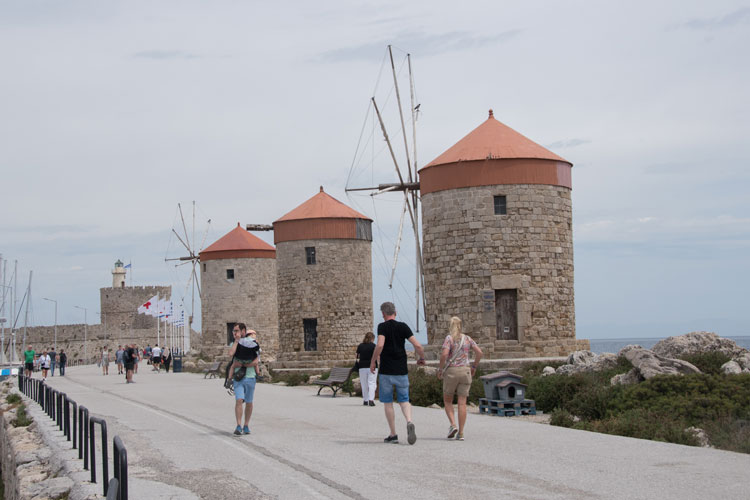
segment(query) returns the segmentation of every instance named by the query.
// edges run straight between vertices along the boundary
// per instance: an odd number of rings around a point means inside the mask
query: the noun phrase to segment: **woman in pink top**
[[[483,354],[480,348],[471,337],[462,333],[462,323],[459,317],[451,317],[448,334],[443,342],[438,373],[438,378],[443,380],[443,392],[445,411],[450,423],[448,439],[464,440],[464,430],[467,413],[466,403],[469,393],[473,376]],[[455,425],[453,405],[453,395],[457,393],[458,405],[458,430]],[[469,363],[469,353],[472,349],[474,353],[474,364]]]

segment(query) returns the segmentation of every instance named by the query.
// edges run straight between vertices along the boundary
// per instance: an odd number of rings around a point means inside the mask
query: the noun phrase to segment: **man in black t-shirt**
[[[414,336],[410,328],[404,323],[396,321],[396,310],[393,302],[384,302],[381,306],[381,311],[384,321],[378,325],[378,340],[370,366],[370,371],[375,374],[375,360],[380,359],[379,383],[380,389],[380,400],[383,404],[390,431],[390,435],[383,440],[387,443],[398,443],[398,438],[395,427],[395,414],[393,406],[393,392],[395,387],[397,399],[407,423],[408,444],[412,445],[416,442],[415,428],[411,418],[411,406],[409,402],[409,384],[406,351],[404,345],[405,341],[410,341],[416,350],[418,364],[424,364],[424,351],[421,345]]]

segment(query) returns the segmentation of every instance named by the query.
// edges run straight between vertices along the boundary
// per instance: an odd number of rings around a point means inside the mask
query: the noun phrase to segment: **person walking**
[[[104,375],[108,375],[108,369],[110,361],[109,358],[109,352],[107,347],[105,346],[102,351],[101,355],[101,359],[100,361],[102,369],[102,374]]]
[[[151,357],[152,371],[159,371],[161,364],[161,358],[162,352],[161,347],[160,349],[157,343],[151,350]]]
[[[233,378],[233,387],[235,398],[235,409],[236,426],[234,431],[234,435],[251,434],[249,424],[253,410],[254,393],[256,384],[256,370],[259,364],[260,356],[258,355],[252,361],[247,364],[242,364],[233,369],[230,374]],[[230,359],[233,359],[238,348],[240,340],[248,335],[245,323],[237,323],[233,328],[233,334],[234,340],[230,346],[228,352]],[[243,418],[243,403],[244,405],[244,421]],[[241,373],[244,369],[244,375]]]
[[[50,372],[52,377],[54,377],[55,368],[57,363],[57,354],[53,348],[49,348],[49,354],[51,361],[51,367]]]
[[[373,375],[376,370],[376,360],[380,359],[380,373],[379,377],[380,399],[384,406],[385,415],[389,426],[390,434],[384,439],[385,443],[398,443],[395,425],[395,415],[393,405],[393,392],[396,388],[397,401],[407,422],[407,442],[412,446],[416,441],[415,425],[412,421],[412,411],[409,399],[409,385],[407,361],[407,357],[404,345],[407,340],[413,345],[417,356],[417,365],[424,365],[424,349],[414,336],[410,328],[405,323],[396,321],[396,308],[392,302],[384,302],[380,308],[384,321],[378,325],[378,336],[377,345],[371,359],[370,371]]]
[[[42,354],[38,359],[39,366],[42,372],[42,380],[46,380],[50,366],[51,360],[49,356],[45,350]]]
[[[134,367],[137,356],[135,345],[131,344],[132,345],[127,346],[123,357],[126,379],[126,384],[134,383],[133,378]]]
[[[118,370],[118,374],[123,374],[123,357],[124,351],[122,347],[122,345],[118,345],[118,347],[115,354],[116,358],[116,365]]]
[[[449,333],[443,342],[438,373],[438,378],[443,380],[443,390],[444,408],[450,424],[447,438],[464,441],[464,431],[467,415],[467,408],[466,404],[474,374],[483,355],[482,350],[471,337],[462,333],[462,320],[457,317],[451,317],[449,325]],[[458,409],[458,429],[455,424],[453,403],[454,395],[457,395]],[[474,351],[474,363],[470,364],[469,357],[470,351]]]
[[[357,347],[356,356],[361,388],[362,392],[364,406],[375,406],[374,399],[377,381],[377,370],[378,364],[376,359],[376,369],[374,373],[370,373],[370,365],[372,360],[372,356],[375,350],[374,337],[373,332],[367,332],[364,337],[362,343]]]
[[[28,377],[32,377],[34,369],[35,358],[36,354],[31,345],[30,344],[24,352],[24,359],[25,363],[24,368],[25,375]]]
[[[67,356],[62,348],[59,355],[59,370],[60,376],[65,376],[65,370],[67,363]]]

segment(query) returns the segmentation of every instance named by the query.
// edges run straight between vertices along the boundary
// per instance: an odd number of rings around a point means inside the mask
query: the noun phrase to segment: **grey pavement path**
[[[414,416],[418,439],[414,446],[406,444],[405,422],[398,411],[397,420],[401,445],[384,444],[382,440],[388,433],[382,406],[363,407],[360,398],[317,396],[312,388],[258,384],[255,396],[255,410],[251,423],[252,435],[239,437],[232,435],[234,401],[216,379],[208,380],[197,374],[155,374],[145,364],[130,386],[112,369],[109,376],[102,376],[96,367],[70,367],[66,377],[48,378],[48,384],[66,393],[93,413],[107,419],[110,436],[120,435],[128,450],[132,498],[296,498],[408,498],[413,499],[502,497],[524,499],[655,499],[750,498],[750,455],[591,433],[484,415],[469,415],[465,442],[446,441],[447,420],[442,410],[415,407]]]

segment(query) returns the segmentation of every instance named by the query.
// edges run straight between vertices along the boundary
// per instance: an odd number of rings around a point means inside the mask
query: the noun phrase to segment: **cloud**
[[[84,269],[84,267],[79,265],[75,265],[70,268],[71,271],[80,271]]]
[[[152,59],[156,60],[195,59],[200,58],[200,56],[196,54],[180,50],[150,50],[134,53],[133,57],[137,58]]]
[[[317,59],[324,62],[347,62],[357,60],[377,60],[383,57],[384,47],[390,44],[394,47],[409,47],[409,52],[424,57],[448,52],[475,49],[488,45],[507,42],[520,34],[522,30],[514,29],[490,36],[483,36],[461,31],[432,35],[413,32],[403,33],[390,40],[381,40],[356,46],[342,48],[324,52]]]
[[[37,225],[15,226],[0,226],[0,232],[7,233],[44,233],[49,235],[63,233],[85,233],[94,231],[97,227],[90,225],[66,225]]]
[[[745,7],[720,17],[706,18],[692,19],[681,26],[693,30],[717,30],[729,28],[750,21],[750,7]]]
[[[575,139],[563,140],[554,142],[544,146],[549,149],[561,149],[577,147],[578,146],[591,143],[591,141],[587,139],[573,138]]]

